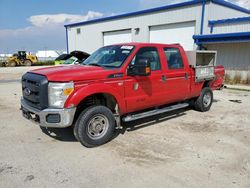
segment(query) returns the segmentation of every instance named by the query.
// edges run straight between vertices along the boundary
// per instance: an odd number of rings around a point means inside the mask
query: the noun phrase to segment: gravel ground
[[[0,76],[4,71],[9,78],[0,79],[0,155],[0,187],[110,187],[213,187],[250,187],[250,92],[230,90],[215,91],[213,106],[209,112],[201,113],[188,108],[173,113],[169,113],[128,124],[120,134],[110,142],[105,145],[96,148],[88,149],[84,147],[74,139],[71,128],[42,130],[35,124],[24,119],[19,109],[19,101],[21,94],[20,74],[24,71],[17,68],[20,72],[7,74],[7,69],[0,71]]]

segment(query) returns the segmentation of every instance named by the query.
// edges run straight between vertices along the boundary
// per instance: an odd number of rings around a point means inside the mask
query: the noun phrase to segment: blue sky
[[[12,53],[18,50],[25,50],[35,52],[38,50],[50,49],[57,50],[66,50],[65,31],[63,25],[66,23],[72,23],[82,21],[118,14],[136,11],[185,1],[188,0],[0,0],[0,53]],[[228,0],[234,3],[249,8],[250,3],[249,0]]]
[[[58,14],[62,13],[71,14],[79,14],[83,15],[90,11],[100,12],[106,14],[116,13],[123,12],[128,12],[132,10],[137,10],[139,5],[139,1],[127,0],[121,0],[123,1],[115,0],[0,0],[0,20],[1,18],[0,27],[1,29],[6,28],[10,29],[15,29],[31,25],[27,19],[31,16],[35,15],[48,14]]]

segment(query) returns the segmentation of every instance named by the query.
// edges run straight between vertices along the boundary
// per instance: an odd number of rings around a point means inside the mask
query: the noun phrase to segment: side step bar
[[[129,115],[123,118],[124,123],[125,122],[128,122],[143,118],[159,114],[175,110],[187,107],[188,106],[190,105],[187,103],[180,103],[182,104],[178,104],[170,106],[164,108],[151,110],[146,112],[139,113],[137,114]]]

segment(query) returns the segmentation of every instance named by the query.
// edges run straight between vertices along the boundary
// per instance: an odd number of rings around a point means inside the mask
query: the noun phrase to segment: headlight
[[[64,104],[68,97],[74,90],[74,84],[73,82],[65,83],[56,83],[50,82],[48,86],[48,94],[49,106],[52,107],[63,108]]]

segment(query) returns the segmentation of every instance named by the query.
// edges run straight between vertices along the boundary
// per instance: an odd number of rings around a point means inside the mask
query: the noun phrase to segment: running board
[[[132,121],[143,118],[155,115],[167,112],[172,111],[179,109],[184,108],[190,105],[187,103],[180,103],[182,104],[178,104],[174,105],[159,109],[155,109],[150,111],[140,113],[126,116],[123,119],[123,121],[126,122]]]

